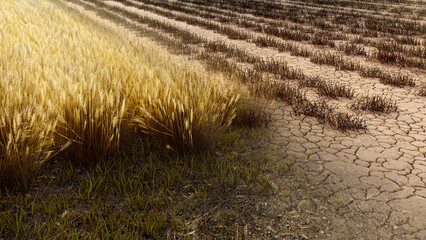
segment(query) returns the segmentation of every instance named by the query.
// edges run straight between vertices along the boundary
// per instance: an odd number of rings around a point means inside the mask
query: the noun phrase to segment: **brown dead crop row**
[[[317,45],[334,47],[338,50],[342,50],[346,53],[352,55],[367,55],[363,47],[353,43],[344,45],[336,46],[335,40],[348,40],[347,36],[341,33],[328,31],[320,31],[309,29],[303,29],[312,33],[306,33],[299,30],[292,30],[282,26],[282,23],[276,21],[272,25],[250,21],[244,19],[214,14],[210,12],[196,11],[193,9],[181,6],[172,3],[150,0],[144,1],[144,4],[135,4],[131,1],[127,0],[119,0],[124,4],[158,14],[163,16],[170,17],[178,21],[183,21],[189,24],[205,27],[207,29],[214,30],[227,36],[231,39],[251,40],[252,34],[247,33],[243,30],[237,30],[231,26],[223,25],[219,23],[215,23],[205,19],[218,19],[219,22],[231,22],[239,27],[248,28],[249,31],[259,32],[275,36],[285,40],[304,41],[308,41],[312,44]],[[408,48],[396,43],[399,47],[392,49],[397,52],[384,51],[380,43],[367,41],[363,43],[369,43],[380,49],[377,54],[368,56],[370,60],[375,59],[381,62],[403,67],[414,67],[422,69],[426,68],[426,61],[421,59],[424,55],[425,47]],[[186,14],[192,14],[191,16],[183,15],[182,12]],[[203,17],[197,19],[193,15]],[[159,9],[159,7],[169,9],[167,10]],[[181,12],[178,15],[175,11]],[[315,22],[323,22],[319,20]]]
[[[272,37],[259,37],[253,41],[259,46],[266,47],[276,47],[280,52],[284,51],[288,51],[297,56],[308,57],[310,58],[311,62],[319,64],[324,64],[337,67],[335,68],[341,70],[358,71],[362,76],[366,77],[379,78],[379,81],[385,84],[389,84],[397,86],[415,86],[415,78],[409,75],[400,73],[389,74],[387,71],[377,67],[372,68],[361,64],[358,62],[344,57],[340,54],[336,53],[315,51],[302,48],[292,43],[284,42]]]
[[[216,70],[225,71],[250,86],[253,92],[264,96],[282,100],[292,106],[293,110],[296,114],[302,114],[308,116],[316,117],[321,123],[327,124],[339,130],[352,130],[365,129],[366,125],[365,120],[355,115],[336,111],[334,106],[328,104],[324,99],[320,99],[314,102],[310,101],[306,96],[306,91],[304,91],[298,86],[293,86],[286,82],[281,82],[271,81],[268,79],[264,79],[262,73],[248,69],[241,69],[234,63],[230,63],[226,58],[218,56],[213,56],[209,53],[204,53],[200,58],[206,60],[208,66]]]
[[[337,22],[343,25],[354,28],[358,28],[360,27],[352,24],[357,24],[359,19],[362,19],[366,21],[365,27],[369,30],[391,34],[406,35],[413,35],[420,36],[426,32],[426,26],[416,21],[395,18],[391,18],[383,16],[378,16],[346,11],[339,11],[335,9],[329,9],[325,8],[321,9],[313,9],[298,5],[289,5],[284,3],[259,0],[260,1],[243,1],[233,0],[222,2],[219,0],[206,1],[202,0],[190,0],[188,1],[200,5],[205,5],[207,4],[241,13],[246,13],[269,18],[287,20],[300,23],[312,25],[311,23],[317,19],[322,18],[330,18],[331,22]],[[341,17],[345,15],[347,17]]]
[[[405,36],[399,36],[392,33],[392,34],[379,35],[376,31],[369,30],[365,31],[365,26],[359,25],[360,19],[359,21],[359,16],[351,16],[350,14],[346,14],[340,17],[338,21],[335,19],[331,21],[327,21],[327,20],[320,17],[316,18],[310,25],[317,27],[324,30],[336,31],[336,30],[344,32],[348,31],[350,33],[357,34],[361,34],[365,36],[376,37],[394,38],[396,42],[402,44],[406,44],[418,46],[424,42],[419,39],[409,35]],[[354,21],[354,27],[350,29],[339,27],[329,22],[338,22],[346,23],[350,21]],[[271,24],[269,19],[269,22],[266,18],[265,23],[270,24],[275,27],[278,21],[275,21]],[[170,8],[170,4],[166,6],[165,4],[160,4],[161,6]],[[410,55],[411,51],[408,50],[404,52]],[[250,18],[246,14],[243,18]],[[367,41],[364,43],[368,43],[371,41]],[[425,28],[420,26],[420,29]],[[335,40],[339,39],[337,36]],[[327,38],[331,41],[333,39]],[[342,39],[346,39],[344,36]],[[234,19],[234,24],[236,21]],[[238,17],[241,18],[241,15]]]
[[[352,98],[354,94],[353,90],[345,84],[329,82],[316,75],[315,77],[304,74],[302,70],[290,67],[287,62],[274,60],[265,60],[260,57],[252,55],[245,51],[234,48],[221,42],[211,42],[211,41],[206,44],[206,48],[212,51],[221,51],[232,57],[237,57],[241,61],[253,64],[254,69],[260,72],[267,72],[275,74],[282,80],[287,79],[291,79],[298,80],[299,85],[309,87],[315,88],[319,95],[335,98],[340,97]]]
[[[366,0],[358,2],[352,1],[331,1],[323,0],[303,1],[299,1],[291,0],[288,2],[300,5],[313,7],[322,8],[334,9],[343,11],[348,9],[363,13],[367,13],[364,11],[370,11],[370,14],[393,17],[401,17],[401,13],[404,13],[404,18],[409,18],[415,20],[419,19],[419,10],[416,10],[416,6],[420,3],[415,1],[397,0],[386,0],[379,3],[376,1],[366,1]],[[398,4],[393,6],[392,3]],[[383,5],[383,2],[388,3]]]
[[[139,4],[135,4],[134,1],[124,0],[118,0],[126,5],[153,12],[160,15],[172,18],[178,21],[182,21],[194,25],[201,26],[207,29],[214,30],[227,36],[231,39],[237,39],[250,40],[253,36],[243,30],[237,30],[233,27],[213,22],[216,21],[223,23],[231,22],[240,27],[247,28],[251,31],[259,32],[272,35],[286,40],[307,41],[315,45],[327,46],[334,47],[338,50],[343,50],[345,53],[353,55],[366,55],[366,51],[363,51],[363,47],[353,44],[347,44],[336,48],[335,40],[348,40],[347,36],[339,32],[325,31],[320,31],[309,29],[303,29],[311,33],[302,32],[296,28],[294,30],[288,29],[289,26],[283,27],[281,22],[276,21],[271,24],[257,23],[251,20],[249,21],[244,18],[224,16],[223,14],[216,14],[202,10],[200,11],[187,7],[171,3],[161,1],[147,0]],[[409,57],[410,56],[423,56],[424,48],[406,48],[401,45],[396,51],[402,51],[405,53],[390,53],[380,50],[378,54],[369,56],[370,61],[373,58],[382,62],[404,67],[414,67],[422,69],[426,67],[426,60]],[[316,20],[314,24],[321,23],[325,23],[321,20]],[[372,44],[379,46],[377,43],[373,42]],[[214,21],[210,21],[205,19],[213,19]],[[183,15],[182,13],[191,15]],[[198,16],[202,18],[193,17]]]
[[[237,14],[232,12],[214,8],[210,6],[196,5],[185,5],[185,2],[173,3],[151,0],[145,0],[142,4],[161,7],[166,9],[198,16],[208,19],[213,19],[222,22],[231,22],[237,25],[249,27],[256,31],[259,30],[265,31],[263,28],[264,24],[255,24],[260,21],[265,24],[266,31],[267,30],[277,31],[269,27],[284,27],[287,29],[300,30],[300,32],[305,32],[314,33],[319,31],[315,28],[294,24],[290,25],[289,23],[265,18],[261,19],[247,15]],[[334,31],[345,31],[345,28],[334,25],[322,18],[317,18],[311,25],[320,29]],[[412,37],[411,41],[405,41],[408,42],[413,42],[418,44],[420,42]],[[345,37],[335,37],[335,40],[346,39]],[[341,20],[347,23],[347,16]],[[122,2],[130,2],[127,0],[119,0]],[[298,38],[307,38],[302,35]],[[356,29],[360,29],[358,25]],[[354,21],[354,18],[350,19]]]
[[[396,103],[396,102],[385,96],[377,96],[379,95],[373,96],[366,95],[358,98],[355,102],[351,104],[350,108],[357,110],[367,110],[377,112],[381,112],[388,113],[393,112],[397,110]]]

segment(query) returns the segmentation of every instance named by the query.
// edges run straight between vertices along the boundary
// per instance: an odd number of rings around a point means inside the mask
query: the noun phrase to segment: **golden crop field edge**
[[[31,178],[40,168],[44,162],[61,150],[65,151],[67,156],[81,163],[90,165],[103,160],[118,152],[121,140],[136,132],[122,130],[135,129],[140,133],[148,134],[178,152],[196,151],[208,148],[213,135],[228,127],[234,117],[238,100],[237,86],[228,82],[222,74],[205,73],[200,66],[190,65],[178,57],[169,55],[165,50],[146,40],[137,40],[113,29],[92,22],[83,16],[69,13],[47,1],[5,0],[0,9],[0,49],[2,53],[0,61],[0,128],[0,182],[2,186],[27,186]]]

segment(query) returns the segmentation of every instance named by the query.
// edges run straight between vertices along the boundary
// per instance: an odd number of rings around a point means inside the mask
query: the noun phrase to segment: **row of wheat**
[[[43,0],[2,0],[0,7],[0,186],[26,186],[45,161],[60,151],[64,150],[77,160],[90,163],[105,158],[118,151],[120,140],[126,137],[124,128],[128,127],[158,138],[177,151],[199,149],[206,146],[210,134],[229,126],[235,114],[235,107],[238,100],[235,86],[229,84],[223,76],[208,74],[192,65],[177,63],[178,57],[169,55],[164,50],[145,40],[133,39],[124,34],[117,34],[119,31],[96,24],[80,14],[59,9],[50,2]]]

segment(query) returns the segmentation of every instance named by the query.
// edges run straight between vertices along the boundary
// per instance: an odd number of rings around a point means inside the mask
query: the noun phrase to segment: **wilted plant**
[[[360,69],[360,75],[364,77],[370,77],[379,78],[379,81],[384,84],[388,84],[397,86],[401,87],[406,86],[415,86],[415,81],[413,77],[407,74],[397,73],[390,74],[377,67],[366,67]]]
[[[306,99],[306,97],[302,99],[299,99],[293,107],[294,111],[297,113],[306,115],[316,117],[320,123],[324,123],[329,125],[339,130],[352,130],[365,129],[365,122],[358,116],[350,115],[349,113],[345,113],[339,112],[335,110],[336,107],[328,104],[323,100],[312,102]]]
[[[348,86],[344,84],[336,82],[332,82],[326,81],[322,79],[318,76],[306,76],[303,78],[298,80],[300,86],[305,87],[311,87],[316,88],[317,93],[321,95],[333,98],[342,97],[352,98],[354,93],[352,89]]]
[[[337,69],[348,70],[352,71],[360,68],[360,65],[354,61],[343,58],[343,56],[335,53],[327,52],[323,53],[319,52],[315,52],[310,55],[310,60],[314,63],[325,64],[335,66]]]
[[[362,119],[357,116],[350,115],[346,113],[336,112],[335,107],[328,104],[323,100],[313,102],[308,99],[305,92],[296,86],[291,86],[286,83],[273,83],[268,85],[276,97],[288,103],[292,106],[293,110],[296,114],[303,114],[309,116],[316,117],[320,122],[328,124],[340,130],[350,130],[365,129],[365,123]]]
[[[334,98],[341,97],[343,97],[352,98],[354,94],[354,91],[348,86],[344,84],[336,82],[322,81],[318,81],[316,86],[318,94]]]
[[[368,110],[376,112],[380,112],[389,113],[397,110],[396,103],[396,102],[385,96],[381,96],[377,95],[371,96],[367,94],[367,95],[359,97],[355,102],[351,104],[350,108],[357,110]]]
[[[299,69],[295,69],[289,66],[288,66],[287,62],[283,61],[279,61],[273,60],[266,61],[261,59],[258,59],[254,66],[254,69],[260,71],[271,72],[269,73],[279,74],[281,79],[299,79],[303,77],[303,72]]]
[[[402,53],[397,52],[383,51],[381,50],[377,52],[377,58],[380,62],[385,63],[397,63],[399,60],[400,62],[401,54]]]
[[[359,55],[366,56],[366,52],[363,46],[351,43],[345,43],[347,44],[343,44],[336,46],[336,50],[337,49],[351,55]]]
[[[332,40],[331,40],[326,36],[323,35],[325,34],[317,33],[312,36],[311,43],[315,45],[323,45],[321,46],[327,45],[331,47],[333,47],[335,46],[335,42]]]
[[[380,77],[382,74],[382,70],[380,68],[374,67],[365,67],[360,69],[360,75],[364,77]]]
[[[376,55],[377,55],[377,58],[380,62],[397,64],[397,65],[401,66],[416,67],[422,69],[426,68],[426,61],[420,58],[418,58],[408,57],[399,52],[378,51]]]
[[[419,45],[421,45],[421,40],[416,38],[412,36],[402,36],[400,37],[395,37],[395,41],[401,44],[414,45],[414,46]]]
[[[225,43],[218,41],[210,41],[205,44],[205,48],[209,49],[210,51],[217,52],[224,52],[228,51],[230,47]]]
[[[335,66],[339,64],[339,63],[343,61],[343,57],[340,55],[329,52],[322,53],[320,52],[315,52],[310,56],[310,60],[314,63],[322,64],[326,64]]]
[[[422,96],[426,96],[426,82],[423,82],[420,86],[419,95]]]
[[[399,52],[404,51],[404,46],[399,44],[395,42],[391,42],[381,41],[375,45],[376,47],[379,51],[394,52]]]
[[[304,78],[300,79],[298,79],[298,82],[301,87],[317,87],[319,83],[319,82],[324,81],[318,76],[304,76]]]
[[[349,113],[337,112],[336,112],[328,116],[327,120],[332,123],[331,125],[336,127],[337,129],[342,130],[353,130],[364,129],[366,128],[366,124],[365,120],[364,120],[358,116],[350,115]]]
[[[275,38],[268,36],[264,37],[258,37],[254,39],[254,42],[257,46],[262,47],[274,47],[278,45],[278,42]]]
[[[382,73],[380,76],[379,81],[384,84],[389,84],[402,87],[403,86],[415,86],[415,81],[410,75],[406,74],[399,74],[401,73],[396,74]]]

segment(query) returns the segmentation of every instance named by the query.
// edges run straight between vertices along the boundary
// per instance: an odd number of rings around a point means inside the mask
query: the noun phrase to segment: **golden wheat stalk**
[[[91,163],[105,159],[119,150],[120,139],[124,137],[121,129],[124,123],[138,126],[139,131],[157,138],[177,151],[196,150],[204,148],[209,142],[211,135],[229,126],[235,115],[235,106],[238,99],[235,86],[230,85],[221,74],[206,74],[198,64],[185,64],[182,58],[170,55],[165,50],[146,40],[130,38],[127,33],[117,31],[93,22],[88,17],[59,9],[47,0],[3,0],[0,12],[0,126],[0,184],[8,182],[12,185],[27,181],[35,174],[42,164],[59,150],[64,150],[83,163]],[[13,175],[16,180],[9,180]]]

